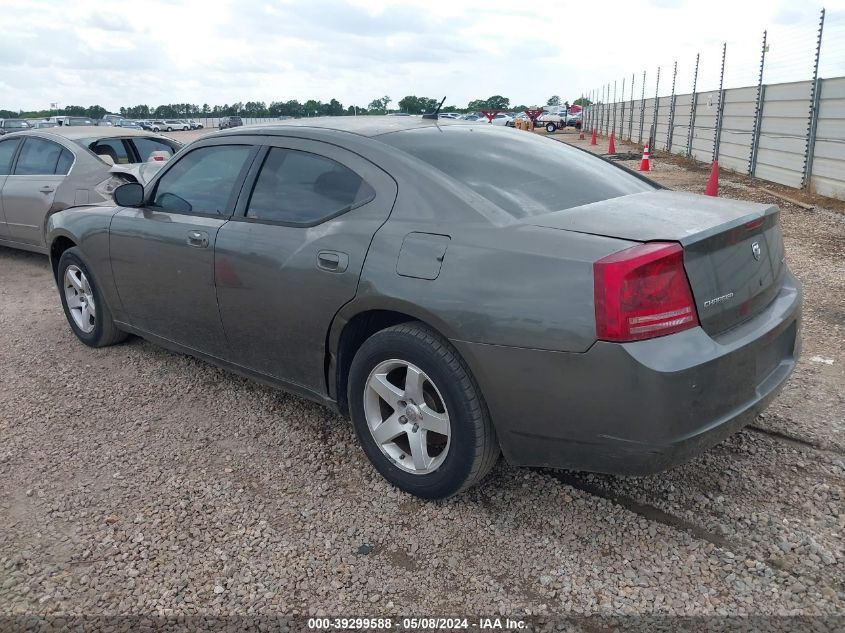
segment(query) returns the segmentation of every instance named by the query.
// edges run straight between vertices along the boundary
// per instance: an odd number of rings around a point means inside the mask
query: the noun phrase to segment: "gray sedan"
[[[671,192],[604,160],[552,140],[484,124],[395,117],[350,117],[293,122],[261,128],[240,128],[207,136],[185,149],[145,186],[129,183],[115,190],[116,207],[90,207],[56,213],[48,222],[51,261],[69,326],[83,343],[95,347],[116,344],[131,333],[314,400],[350,416],[364,453],[391,483],[420,497],[443,498],[479,482],[502,454],[513,464],[635,474],[654,472],[690,458],[745,425],[774,397],[792,370],[800,351],[800,285],[786,267],[777,207]]]
[[[149,161],[157,163],[176,152],[182,146],[178,142],[151,134],[117,127],[63,126],[9,134],[0,139],[0,246],[7,246],[44,253],[48,252],[45,229],[47,219],[51,214],[74,205],[111,201],[111,193],[116,186],[130,180],[138,180],[140,171],[130,166]],[[155,165],[151,165],[143,174],[154,170]]]

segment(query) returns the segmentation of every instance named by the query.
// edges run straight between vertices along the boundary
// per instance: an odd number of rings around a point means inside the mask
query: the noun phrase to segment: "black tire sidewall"
[[[85,344],[92,347],[97,347],[103,339],[104,319],[110,317],[96,279],[76,249],[72,248],[64,252],[59,260],[57,282],[61,301],[67,321],[75,335]],[[86,333],[79,329],[70,314],[65,295],[64,284],[65,271],[71,265],[76,265],[82,270],[88,280],[94,296],[96,312],[95,327],[90,333]]]
[[[387,330],[376,334],[363,345],[353,361],[349,378],[348,401],[355,431],[366,455],[383,477],[404,490],[423,498],[442,498],[458,492],[469,476],[475,459],[476,429],[474,419],[476,415],[459,384],[468,377],[457,375],[432,348],[425,346],[409,334]],[[369,430],[364,411],[364,387],[371,371],[380,363],[391,358],[412,362],[429,376],[441,394],[450,417],[451,433],[449,451],[443,463],[435,472],[416,476],[399,468],[380,450]]]
[[[552,123],[550,123],[546,125],[546,129],[548,133],[553,133],[555,130],[556,132],[556,126]]]

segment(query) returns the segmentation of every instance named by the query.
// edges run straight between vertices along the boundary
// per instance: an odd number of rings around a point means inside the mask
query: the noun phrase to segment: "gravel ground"
[[[502,461],[483,485],[445,502],[423,502],[390,488],[366,462],[348,422],[313,403],[269,389],[135,338],[115,347],[95,351],[79,344],[66,324],[45,257],[0,248],[0,534],[0,615],[111,614],[215,615],[280,613],[383,616],[468,614],[489,615],[845,615],[845,510],[845,426],[843,328],[845,321],[845,216],[820,206],[808,211],[771,198],[782,206],[789,262],[806,289],[804,358],[782,394],[754,425],[686,465],[656,476],[629,478],[511,468]],[[652,176],[680,189],[701,191],[707,174],[656,156]],[[725,175],[722,190],[730,197],[764,200],[767,195],[755,183]]]

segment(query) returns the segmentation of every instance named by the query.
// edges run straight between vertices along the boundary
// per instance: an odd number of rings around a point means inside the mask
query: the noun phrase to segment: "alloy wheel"
[[[67,307],[73,321],[80,330],[87,334],[94,330],[96,323],[96,306],[92,289],[84,272],[77,265],[69,265],[65,271],[64,276],[64,290]]]
[[[445,460],[450,447],[451,431],[450,418],[442,395],[430,377],[414,364],[402,360],[393,359],[382,362],[373,369],[365,383],[364,410],[368,428],[379,449],[399,468],[412,474],[423,475],[437,470]]]

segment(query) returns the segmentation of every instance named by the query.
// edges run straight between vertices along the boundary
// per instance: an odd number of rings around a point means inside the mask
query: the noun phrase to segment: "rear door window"
[[[61,154],[58,160],[55,172],[56,175],[67,175],[69,172],[73,164],[74,158],[72,153],[66,149],[62,149]]]
[[[0,175],[8,175],[11,170],[11,162],[15,152],[19,144],[19,139],[9,139],[7,140],[0,141]]]
[[[374,189],[355,172],[331,159],[311,153],[280,148],[271,148],[265,160],[253,191],[247,210],[247,217],[252,219],[299,225],[314,225],[372,200],[375,194]]]
[[[55,174],[57,164],[63,149],[60,145],[42,139],[30,137],[26,139],[23,146],[16,164],[14,175],[51,175]]]
[[[241,181],[253,148],[246,145],[205,146],[194,150],[178,159],[159,180],[153,200],[153,206],[176,213],[207,215],[228,215],[234,205],[234,201],[238,192],[234,189]]]
[[[122,139],[107,138],[105,139],[99,139],[88,145],[89,149],[98,156],[109,156],[115,164],[128,164],[132,162],[131,155]]]

